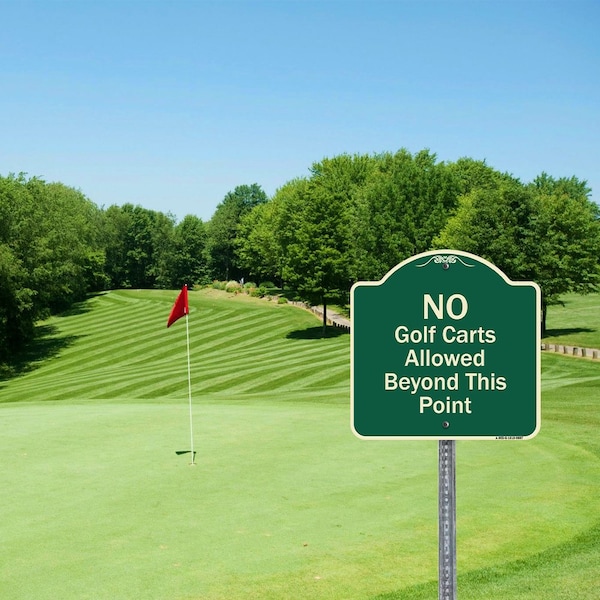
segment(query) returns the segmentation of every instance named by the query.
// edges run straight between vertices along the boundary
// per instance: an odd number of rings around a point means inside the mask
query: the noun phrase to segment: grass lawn
[[[189,466],[190,455],[175,452],[190,449],[184,321],[166,330],[166,320],[176,291],[114,291],[94,297],[65,316],[49,319],[20,376],[0,383],[0,457],[2,477],[0,591],[6,599],[174,600],[259,599],[437,599],[437,442],[364,442],[351,435],[349,420],[349,337],[337,330],[321,340],[319,320],[305,310],[206,290],[190,293],[193,401],[196,466]],[[528,442],[459,442],[457,446],[459,598],[596,599],[600,576],[600,445],[598,441],[600,364],[557,355],[544,355],[542,431]]]
[[[543,342],[571,345],[577,345],[583,347],[600,348],[600,295],[592,294],[581,296],[573,294],[569,294],[562,297],[562,304],[549,306],[547,329]]]

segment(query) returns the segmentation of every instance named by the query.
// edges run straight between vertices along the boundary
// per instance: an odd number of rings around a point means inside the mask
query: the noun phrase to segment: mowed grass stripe
[[[174,392],[179,388],[181,397],[187,394],[187,372],[181,368],[177,372],[164,370],[157,373],[155,368],[142,371],[136,371],[130,370],[115,377],[113,372],[106,370],[96,372],[93,376],[73,377],[62,380],[57,380],[41,389],[35,384],[28,386],[19,386],[19,393],[11,398],[4,398],[3,401],[60,401],[73,402],[96,399],[113,400],[121,400],[125,397],[131,399],[160,397],[162,388],[172,388]],[[132,393],[124,394],[128,389]],[[145,393],[151,389],[153,393]],[[167,386],[164,382],[171,382]]]
[[[162,321],[160,328],[156,327],[156,321],[151,312],[145,321],[125,328],[123,320],[118,320],[110,326],[105,327],[95,335],[89,334],[87,340],[78,345],[77,356],[72,357],[73,365],[89,360],[86,349],[93,349],[93,367],[98,368],[103,367],[102,358],[111,363],[115,360],[114,349],[108,342],[120,339],[119,354],[127,355],[129,363],[145,362],[155,357],[161,359],[163,354],[171,354],[179,348],[185,351],[185,337],[179,332],[165,331]],[[256,338],[267,340],[275,337],[280,329],[269,330],[274,321],[269,315],[259,314],[248,318],[242,324],[239,317],[233,319],[217,319],[217,325],[210,328],[208,333],[203,329],[199,334],[194,331],[197,327],[190,327],[190,342],[192,350],[202,351],[205,346],[209,346],[213,350],[219,350],[220,344],[214,344],[214,340],[225,338],[222,347],[232,347],[231,339],[236,339],[236,345],[245,340],[251,345],[256,342]],[[249,332],[241,337],[237,332],[238,328],[244,328]],[[271,331],[264,338],[256,334],[265,329]],[[98,352],[97,348],[105,346],[106,350]],[[211,328],[215,333],[210,333]]]
[[[246,353],[237,356],[235,361],[229,354],[225,355],[226,361],[221,360],[222,355],[215,359],[206,362],[202,360],[193,362],[197,368],[201,368],[208,374],[215,372],[233,371],[238,363],[246,362],[245,368],[260,368],[266,366],[276,369],[285,365],[293,366],[310,364],[312,362],[319,362],[323,364],[340,364],[347,363],[349,358],[347,352],[328,352],[326,347],[304,349],[300,353],[292,350],[275,352],[259,356],[255,353]]]
[[[96,312],[79,315],[67,319],[63,318],[56,318],[49,320],[49,324],[60,330],[59,339],[72,336],[76,339],[60,352],[60,363],[51,361],[43,366],[46,374],[55,369],[62,371],[82,365],[92,360],[95,367],[100,366],[101,357],[114,355],[116,347],[121,354],[126,342],[139,343],[147,336],[158,335],[159,329],[152,329],[153,321],[152,315],[161,313],[152,313],[143,320],[134,321],[128,316],[123,317],[123,308],[113,308],[108,314],[100,314],[101,319]]]
[[[93,314],[78,315],[67,319],[56,318],[49,321],[54,325],[58,325],[64,336],[75,334],[80,336],[77,351],[88,346],[97,347],[106,341],[116,342],[129,339],[131,335],[135,334],[134,342],[138,342],[146,335],[157,335],[164,341],[170,338],[164,336],[169,333],[165,328],[166,322],[165,314],[169,314],[161,302],[157,308],[155,302],[151,310],[145,310],[139,313],[137,318],[124,312],[120,306],[103,313],[101,318],[99,309],[95,308]],[[69,352],[68,349],[64,354],[64,360]],[[108,301],[110,296],[106,297],[103,301]],[[253,321],[249,317],[248,322]]]
[[[334,388],[347,385],[350,378],[350,368],[348,364],[343,364],[334,366],[328,368],[326,372],[318,371],[313,375],[303,378],[299,385],[299,389],[311,389],[309,390]]]
[[[251,316],[231,310],[224,317],[218,313],[212,318],[202,315],[202,322],[190,326],[190,331],[192,354],[196,350],[202,352],[205,346],[210,346],[211,352],[208,356],[209,361],[213,354],[217,356],[216,360],[220,360],[219,349],[227,348],[228,358],[238,358],[246,349],[255,353],[257,344],[262,344],[261,349],[267,346],[274,351],[273,344],[279,342],[282,335],[289,332],[289,315],[279,314],[275,311]],[[155,335],[158,344],[170,353],[169,343],[177,344],[177,334],[165,337],[163,328],[164,312],[158,313],[161,318],[159,328],[153,313],[147,311],[144,323],[131,321],[129,316],[116,318],[113,311],[103,316],[104,322],[101,327],[91,328],[82,322],[78,325],[86,332],[85,337],[78,341],[76,356],[71,357],[74,365],[90,359],[85,353],[86,348],[90,347],[94,348],[94,366],[99,367],[102,356],[113,356],[113,347],[108,348],[104,354],[98,348],[106,345],[115,338],[132,340],[120,344],[121,350],[126,350],[125,344],[138,345],[140,356],[146,356],[147,343],[152,344],[151,340]],[[286,345],[290,353],[296,352],[297,345]],[[131,336],[129,330],[135,330],[135,336]],[[261,330],[256,327],[262,324],[266,325]],[[246,334],[241,334],[242,329],[248,330]],[[67,359],[68,350],[63,356]],[[203,309],[194,312],[201,313]],[[193,314],[189,319],[193,321]]]
[[[247,391],[251,393],[258,391],[276,392],[282,385],[288,385],[293,382],[300,382],[317,370],[322,372],[324,365],[320,363],[309,365],[305,361],[295,366],[287,365],[274,368],[270,365],[262,365],[243,371],[231,372],[209,378],[204,385],[200,384],[197,388],[199,392],[212,393],[222,391],[241,393]]]
[[[68,374],[59,373],[54,382],[46,382],[43,393],[43,400],[61,400],[71,393],[77,397],[108,398],[124,395],[140,398],[152,398],[175,391],[186,383],[187,374],[185,354],[178,350],[178,360],[174,360],[172,346],[166,346],[153,356],[147,352],[142,355],[145,359],[122,362],[110,368],[103,357],[102,362],[83,355],[79,362],[86,365],[87,369]],[[212,366],[194,364],[192,370],[192,384],[194,393],[225,391],[243,392],[264,389],[277,390],[279,381],[300,388],[311,386],[319,379],[325,387],[331,387],[333,381],[347,383],[349,375],[346,351],[315,358],[314,352],[309,349],[298,356],[277,353],[267,360],[252,361],[241,365],[236,362],[223,361],[223,357],[212,360]],[[30,388],[36,389],[37,383],[32,380]],[[168,360],[156,361],[157,357],[164,358],[165,353]],[[29,386],[22,385],[23,392]]]
[[[19,379],[11,388],[10,398],[0,393],[0,401],[57,401],[128,398],[135,399],[156,399],[162,397],[179,397],[187,390],[186,347],[185,324],[180,321],[167,331],[166,321],[172,302],[164,300],[166,292],[114,291],[93,298],[79,307],[80,313],[50,319],[47,323],[55,336],[69,340],[56,359],[45,362],[39,368]],[[243,298],[224,300],[204,297],[202,293],[191,293],[190,338],[193,394],[201,394],[232,390],[236,394],[260,390],[277,391],[279,385],[300,389],[319,378],[319,369],[327,374],[321,380],[348,385],[340,373],[347,372],[348,356],[348,337],[325,339],[302,339],[302,331],[318,327],[319,321],[310,313],[294,307],[274,305],[258,301],[250,305]],[[328,370],[336,375],[329,380]],[[43,388],[38,385],[43,376]]]
[[[192,392],[197,398],[206,393],[224,392],[237,394],[249,392],[263,391],[276,392],[282,385],[286,387],[303,388],[315,381],[315,377],[322,380],[324,387],[332,387],[327,375],[322,375],[330,370],[337,375],[341,371],[345,373],[345,383],[349,381],[349,374],[346,355],[344,363],[340,364],[344,359],[337,357],[315,361],[314,356],[293,360],[280,357],[272,361],[255,361],[244,364],[221,365],[213,369],[195,367],[192,371]],[[159,370],[149,367],[138,370],[131,368],[118,379],[114,379],[109,385],[104,385],[100,391],[89,391],[91,398],[108,398],[122,396],[149,399],[187,391],[187,369],[180,367],[176,370],[170,366]],[[336,383],[342,383],[342,377],[335,377]]]
[[[325,343],[320,345],[315,343],[292,343],[288,340],[277,338],[273,340],[257,336],[256,341],[260,348],[260,361],[287,360],[305,360],[309,357],[322,356],[335,357],[342,361],[348,361],[348,348],[342,345]],[[191,353],[194,364],[205,367],[219,367],[223,362],[223,353],[217,352],[203,352],[201,348],[192,347]],[[254,344],[249,344],[243,348],[233,347],[226,349],[226,357],[228,362],[234,362],[257,359],[257,351]],[[201,351],[200,356],[196,354]]]

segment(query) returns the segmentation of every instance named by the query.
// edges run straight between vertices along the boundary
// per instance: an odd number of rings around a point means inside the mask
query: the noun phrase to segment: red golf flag
[[[180,318],[188,314],[189,314],[188,297],[188,292],[187,285],[184,285],[175,302],[172,308],[167,324],[167,328]]]

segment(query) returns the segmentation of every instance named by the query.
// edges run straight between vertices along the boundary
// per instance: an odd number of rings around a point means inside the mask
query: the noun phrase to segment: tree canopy
[[[570,292],[587,293],[596,290],[600,279],[598,260],[600,253],[600,233],[599,208],[588,197],[589,191],[585,183],[573,178],[555,180],[545,173],[528,185],[523,185],[518,180],[507,177],[499,178],[493,186],[476,188],[460,197],[457,210],[434,240],[434,247],[459,249],[472,252],[492,262],[514,280],[534,280],[542,290],[542,327],[544,331],[547,305],[558,301],[560,295]]]
[[[47,184],[41,179],[12,174],[0,179],[0,359],[5,359],[21,347],[32,337],[35,322],[55,311],[65,309],[75,302],[84,298],[88,290],[104,283],[104,257],[99,227],[102,212],[79,191],[59,183]]]
[[[585,293],[599,289],[600,209],[591,199],[587,183],[574,176],[556,178],[544,172],[527,184],[480,161],[465,157],[453,162],[441,162],[428,149],[413,154],[402,148],[394,153],[339,155],[313,163],[307,176],[286,181],[270,199],[258,184],[239,185],[225,195],[208,223],[191,214],[178,223],[172,215],[130,204],[99,208],[78,189],[23,174],[0,176],[0,366],[34,337],[36,322],[85,298],[88,293],[113,288],[175,288],[220,280],[256,278],[261,281],[274,281],[312,303],[346,302],[351,285],[358,280],[377,280],[406,257],[434,248],[453,248],[472,252],[492,262],[514,280],[535,280],[543,291],[543,309],[568,292]]]

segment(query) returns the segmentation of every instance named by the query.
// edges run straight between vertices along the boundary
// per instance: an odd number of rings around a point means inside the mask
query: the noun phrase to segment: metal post
[[[455,465],[455,440],[439,440],[439,579],[438,596],[439,600],[456,600],[457,594],[456,547],[456,488]]]

